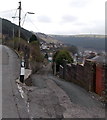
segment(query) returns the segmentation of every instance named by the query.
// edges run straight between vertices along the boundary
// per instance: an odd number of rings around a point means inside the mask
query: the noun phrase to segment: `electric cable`
[[[11,12],[17,9],[10,9],[12,10],[0,11],[0,13],[2,13]]]
[[[27,19],[28,19],[30,23],[32,23],[33,26],[39,31],[40,31],[32,21],[27,15]],[[21,11],[25,14],[26,14],[23,10]],[[26,17],[26,16],[25,15],[25,17]],[[25,20],[24,19],[24,21],[25,21]]]
[[[13,17],[13,22],[16,17],[17,11],[17,10],[16,8],[15,15]]]

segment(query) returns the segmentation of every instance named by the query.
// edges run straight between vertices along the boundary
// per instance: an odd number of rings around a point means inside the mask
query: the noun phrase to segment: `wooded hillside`
[[[14,28],[14,33],[15,37],[18,37],[18,26],[17,25],[13,23],[8,20],[4,19],[2,19],[2,32],[4,36],[5,34],[5,39],[8,40],[12,38],[13,36],[13,30]],[[32,35],[32,33],[30,31],[26,30],[23,28],[21,28],[21,38],[26,39],[24,40],[28,40]]]

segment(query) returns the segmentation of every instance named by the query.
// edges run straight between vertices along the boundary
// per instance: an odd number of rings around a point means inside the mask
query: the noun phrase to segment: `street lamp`
[[[15,35],[14,32],[15,34],[14,26],[14,22],[13,24],[13,48],[15,48],[15,43],[14,39]],[[13,18],[13,23],[14,21],[14,19],[19,17],[16,16],[11,17]]]
[[[15,18],[20,18],[19,23],[19,44],[20,44],[20,32],[21,24],[20,26],[21,19],[21,15],[20,13],[19,17],[15,16],[11,17],[13,18],[13,22]],[[25,19],[27,14],[36,14],[32,12],[26,12],[26,14],[25,14],[22,26],[24,25]],[[13,26],[13,40],[14,38],[14,24]],[[20,45],[19,45],[19,49],[20,49]],[[20,7],[19,6],[19,8],[20,8]]]
[[[14,22],[13,24],[13,40],[14,38]],[[14,19],[17,18],[19,18],[14,16],[12,17],[13,19],[13,23],[14,21]]]
[[[24,19],[22,25],[23,27],[25,20],[27,14],[36,14],[32,12],[26,12],[25,17],[24,15]]]

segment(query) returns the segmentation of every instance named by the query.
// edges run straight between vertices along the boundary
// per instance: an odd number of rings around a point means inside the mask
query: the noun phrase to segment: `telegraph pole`
[[[19,31],[18,35],[19,39],[19,45],[18,52],[20,49],[20,39],[21,27],[21,0],[19,3],[19,9],[18,7],[19,11]]]

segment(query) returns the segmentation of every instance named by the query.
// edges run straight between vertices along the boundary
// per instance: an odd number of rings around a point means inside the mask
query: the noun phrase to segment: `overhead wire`
[[[12,9],[10,10],[0,11],[0,13],[11,12],[17,9]]]
[[[29,17],[28,18],[29,20],[35,28],[39,31],[39,30]]]
[[[17,11],[17,10],[18,9],[10,9],[12,10],[0,11],[0,17],[7,19],[11,21],[11,19],[15,11],[15,13],[14,17],[16,17]],[[13,20],[14,22],[14,19]]]
[[[26,20],[27,18],[31,24],[32,23],[33,26],[39,31],[40,31],[32,21],[28,16],[27,16]],[[25,14],[26,14],[23,10],[21,11]],[[24,19],[24,21],[25,21],[25,20]]]
[[[13,22],[16,17],[17,13],[17,9],[16,8],[15,15],[13,17]]]
[[[4,11],[0,11],[1,14],[4,14],[9,13],[15,11],[15,13],[13,17],[12,15],[13,19],[13,22],[17,16],[17,12],[18,8],[16,9],[12,9]],[[33,28],[34,26],[37,31],[40,31],[37,27],[32,21],[29,17],[29,16],[26,17],[25,15],[22,19],[24,23],[25,19],[25,16],[27,20],[28,18],[29,22],[33,25]],[[23,10],[21,11],[25,14],[26,14]]]

